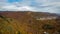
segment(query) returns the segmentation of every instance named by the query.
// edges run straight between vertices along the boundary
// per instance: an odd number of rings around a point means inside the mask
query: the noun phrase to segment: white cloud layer
[[[15,2],[11,4],[10,3],[6,3],[4,6],[4,4],[0,6],[0,11],[36,11],[35,8],[35,7],[28,6],[23,4],[20,4],[19,2]]]
[[[9,11],[40,11],[45,12],[56,13],[60,13],[60,0],[24,0],[21,2],[16,2],[10,3],[6,1],[8,0],[0,0],[0,11],[4,11],[8,10]]]
[[[19,6],[19,7],[15,5],[7,5],[9,6],[4,6],[1,8],[7,11],[34,11],[36,10],[32,8],[34,7],[24,6]]]

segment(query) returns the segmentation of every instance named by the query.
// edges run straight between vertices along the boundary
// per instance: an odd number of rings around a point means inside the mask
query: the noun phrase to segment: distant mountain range
[[[25,18],[23,17],[30,16],[29,18],[33,17],[34,18],[47,17],[60,17],[60,15],[53,13],[43,12],[39,12],[27,11],[0,11],[0,15],[3,15],[11,18],[15,18],[19,20]],[[20,18],[21,19],[19,19],[19,18]]]
[[[60,19],[60,15],[53,13],[43,12],[39,12],[27,11],[0,11],[0,15],[3,15],[7,17],[14,18],[20,21],[24,19],[26,17],[26,19],[35,18],[36,19],[40,19],[42,17],[46,17],[44,18],[49,17],[57,17],[58,18],[59,17]],[[27,18],[28,15],[30,17]]]

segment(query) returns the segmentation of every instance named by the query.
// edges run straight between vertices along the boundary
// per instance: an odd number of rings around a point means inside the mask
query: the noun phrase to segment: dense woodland
[[[12,12],[0,12],[0,34],[60,34],[60,16],[59,16],[55,14],[43,12],[33,12],[27,11],[29,12],[25,11],[27,12],[22,11],[24,12],[20,11],[21,12],[14,12],[10,11]],[[49,16],[53,16],[58,17],[56,19],[46,20],[36,20],[36,16],[37,18],[44,17],[51,17]]]

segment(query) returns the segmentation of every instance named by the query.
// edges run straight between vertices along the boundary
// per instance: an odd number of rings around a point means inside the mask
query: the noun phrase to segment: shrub
[[[54,27],[52,25],[46,24],[43,26],[43,29],[53,29]]]

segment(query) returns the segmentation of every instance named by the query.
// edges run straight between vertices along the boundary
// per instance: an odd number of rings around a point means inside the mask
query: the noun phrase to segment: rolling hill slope
[[[8,21],[10,22],[12,27],[13,27],[13,29],[15,29],[15,30],[12,30],[13,32],[15,32],[15,33],[10,32],[10,34],[12,33],[12,34],[16,34],[16,31],[18,31],[21,32],[22,34],[44,34],[44,33],[55,34],[56,32],[57,34],[60,33],[59,31],[60,31],[60,19],[59,19],[60,17],[57,15],[56,14],[52,14],[52,13],[45,13],[45,12],[30,12],[29,10],[28,12],[26,11],[26,12],[22,12],[21,10],[20,12],[17,11],[17,12],[13,12],[12,11],[11,12],[10,11],[8,12],[6,11],[6,12],[0,12],[0,15],[2,15],[5,16],[6,18],[12,18],[14,22],[9,21],[9,19],[8,19]],[[55,19],[46,20],[47,19],[46,17],[49,17],[50,18],[50,17],[56,17]],[[37,20],[37,18],[40,19],[40,18],[45,18],[45,20]],[[18,21],[16,22],[16,21]],[[7,22],[6,22],[8,24]],[[13,26],[13,25],[15,25]],[[16,30],[16,29],[18,29]],[[0,22],[1,23],[1,22]],[[9,25],[10,25],[10,24]],[[6,26],[5,26],[6,27]],[[8,29],[8,28],[7,28]],[[7,34],[7,33],[6,33]],[[18,34],[18,33],[17,34]],[[20,33],[19,34],[20,34]]]

